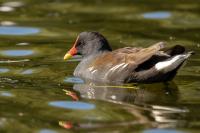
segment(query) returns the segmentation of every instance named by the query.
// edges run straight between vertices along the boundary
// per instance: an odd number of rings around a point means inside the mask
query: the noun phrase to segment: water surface
[[[200,6],[196,0],[184,1],[175,0],[171,1],[163,0],[121,0],[117,1],[113,0],[89,0],[85,1],[77,0],[51,0],[45,1],[22,0],[16,1],[0,2],[0,93],[0,132],[41,133],[89,132],[113,132],[122,133],[126,132],[155,133],[189,133],[191,132],[198,133],[200,129],[200,85],[200,54],[199,56],[200,49],[199,45],[200,41],[200,11],[199,13]],[[107,37],[113,49],[128,46],[135,46],[146,47],[160,41],[164,41],[168,42],[167,46],[171,46],[175,44],[183,44],[187,49],[195,51],[196,54],[191,57],[182,69],[178,73],[175,79],[167,85],[162,83],[156,84],[128,84],[120,86],[100,84],[96,83],[85,83],[80,79],[73,76],[73,72],[82,57],[76,56],[67,62],[63,61],[63,57],[73,44],[77,35],[83,31],[98,31]]]
[[[40,32],[41,31],[37,28],[26,27],[12,26],[0,26],[0,35],[18,35],[16,36],[20,35],[18,36],[23,35],[27,35],[36,34]]]
[[[165,19],[170,17],[171,15],[171,13],[166,11],[160,11],[158,12],[154,12],[144,13],[143,16],[144,18],[151,19]]]

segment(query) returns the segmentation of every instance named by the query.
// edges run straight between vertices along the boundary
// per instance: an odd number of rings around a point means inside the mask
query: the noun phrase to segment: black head
[[[77,53],[83,55],[83,56],[86,55],[94,54],[101,51],[111,51],[112,49],[110,47],[108,42],[104,36],[97,32],[83,32],[79,34],[76,46],[75,46],[77,50]]]
[[[101,52],[108,51],[112,51],[111,47],[110,47],[108,42],[104,36],[97,32],[83,32],[79,34],[73,46],[67,54],[70,54],[71,56],[79,54],[80,55],[86,56],[94,54]]]

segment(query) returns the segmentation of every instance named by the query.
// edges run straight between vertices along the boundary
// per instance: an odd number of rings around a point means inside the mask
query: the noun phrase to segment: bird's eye
[[[77,47],[81,47],[85,44],[84,43],[83,41],[79,41],[76,45]]]

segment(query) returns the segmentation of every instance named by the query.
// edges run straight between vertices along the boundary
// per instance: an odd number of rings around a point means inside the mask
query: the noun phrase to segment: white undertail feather
[[[175,56],[170,59],[165,61],[159,62],[155,65],[155,68],[159,71],[161,71],[165,73],[173,70],[176,68],[188,58],[191,54],[190,51],[189,53],[178,55]]]

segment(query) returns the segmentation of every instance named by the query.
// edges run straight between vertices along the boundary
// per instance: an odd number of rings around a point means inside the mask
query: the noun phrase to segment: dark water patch
[[[0,52],[1,56],[2,55],[15,57],[28,56],[29,56],[35,53],[34,52],[33,50],[3,50],[1,51]]]
[[[40,32],[40,29],[39,28],[27,27],[13,26],[0,26],[0,35],[20,35],[18,36],[23,35],[27,35],[36,34]]]
[[[160,11],[156,12],[152,12],[144,13],[142,16],[147,19],[163,19],[170,18],[171,17],[171,13],[167,11]]]
[[[81,79],[77,77],[66,77],[64,80],[64,82],[68,83],[72,83],[81,84],[85,82]]]
[[[69,109],[84,110],[90,110],[95,108],[95,105],[90,103],[83,102],[71,101],[52,101],[54,102],[49,102],[49,105],[52,106],[62,108]]]

